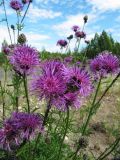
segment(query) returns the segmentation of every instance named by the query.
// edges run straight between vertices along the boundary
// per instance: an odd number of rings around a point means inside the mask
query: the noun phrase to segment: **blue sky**
[[[82,29],[83,21],[83,16],[87,14],[89,18],[88,22],[85,28],[85,31],[87,35],[87,39],[89,40],[93,37],[96,32],[99,34],[101,33],[103,29],[113,36],[115,40],[120,41],[120,34],[119,36],[120,30],[120,0],[65,0],[32,0],[34,1],[31,5],[25,21],[24,20],[25,26],[22,32],[26,34],[28,40],[28,44],[29,44],[39,49],[45,48],[50,51],[58,51],[60,47],[56,46],[56,41],[59,39],[64,39],[69,35],[73,33],[71,29],[72,25],[79,25]],[[10,0],[4,0],[6,1],[8,17],[9,17],[9,24],[15,24],[16,22],[16,17],[15,13],[11,8],[10,10],[9,4]],[[5,39],[9,40],[9,39],[6,27],[5,22],[1,23],[0,24],[0,43]],[[4,18],[4,13],[1,5],[0,10],[0,19]],[[71,48],[75,47],[74,46],[74,40],[71,45]],[[84,45],[84,43],[81,44]]]

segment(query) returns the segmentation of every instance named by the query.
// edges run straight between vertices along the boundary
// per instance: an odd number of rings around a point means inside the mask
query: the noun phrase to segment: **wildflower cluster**
[[[119,60],[116,56],[111,53],[107,52],[109,51],[105,51],[103,52],[96,57],[92,60],[91,59],[90,65],[91,71],[95,74],[102,76],[107,76],[105,75],[110,74],[117,73],[119,71],[119,67],[120,63],[119,65]]]
[[[23,28],[23,21],[26,15],[32,0],[10,0],[10,7],[15,10],[18,18],[17,25],[11,25],[13,35],[10,46],[5,41],[2,45],[2,53],[6,59],[3,66],[4,72],[4,82],[0,82],[0,90],[2,106],[2,127],[0,130],[0,150],[5,153],[5,157],[13,154],[15,159],[16,157],[23,160],[30,157],[30,159],[42,159],[40,160],[51,158],[54,160],[67,159],[75,160],[76,159],[83,159],[88,146],[89,146],[89,131],[88,129],[91,118],[96,113],[101,101],[111,87],[120,76],[120,62],[118,57],[107,51],[98,54],[94,59],[88,60],[86,56],[78,54],[80,43],[83,39],[88,46],[89,42],[86,38],[86,34],[84,31],[85,25],[88,21],[88,16],[83,16],[83,26],[82,28],[75,24],[71,29],[73,33],[65,39],[58,40],[57,43],[61,50],[65,49],[66,54],[70,49],[70,43],[72,39],[75,39],[75,53],[73,56],[70,51],[65,58],[49,59],[42,61],[42,57],[36,49],[28,45],[26,36],[21,31]],[[73,110],[77,110],[85,104],[86,108],[89,104],[88,108],[83,109],[82,115],[86,112],[84,119],[81,115],[82,123],[78,128],[74,125],[77,128],[72,127],[74,123],[73,114],[74,114]],[[80,136],[75,146],[76,150],[73,154],[73,148],[71,149],[70,145],[66,143],[63,148],[65,148],[62,152],[64,141],[68,133],[68,138],[70,133],[78,133]],[[111,83],[106,87],[105,91],[99,93],[99,92],[103,79],[113,73],[115,77]],[[94,156],[96,160],[101,160],[107,157],[110,152],[114,150],[114,149],[120,141],[120,137],[116,142],[107,149],[97,158]],[[33,102],[30,95],[37,97],[38,103]],[[13,72],[12,76],[8,80],[7,77],[8,71]],[[27,101],[22,109],[21,99]],[[26,4],[27,4],[24,14],[21,14],[21,12]],[[41,104],[42,102],[47,105],[43,114],[44,107]],[[10,118],[6,118],[10,110],[11,115]],[[8,25],[7,16],[6,18],[9,33],[10,35],[10,29]],[[78,158],[77,155],[80,150],[81,154]],[[65,151],[69,153],[67,154],[61,153]],[[17,40],[15,40],[16,34],[17,29]],[[87,97],[89,99],[88,104],[86,101]],[[8,101],[8,97],[10,97],[10,102]],[[98,78],[94,81],[95,76]],[[12,84],[8,84],[9,80]],[[11,109],[12,104],[14,109]],[[14,38],[14,44],[12,42]],[[77,55],[79,59],[76,59]],[[87,61],[84,61],[85,57]],[[46,147],[49,143],[51,144]],[[47,154],[44,155],[45,151]],[[41,134],[44,133],[44,136]],[[55,153],[52,151],[55,150]]]
[[[22,11],[24,6],[24,4],[31,3],[33,1],[31,0],[21,0],[23,1],[19,0],[11,0],[10,3],[10,7],[16,11]]]
[[[71,26],[73,27],[71,28],[74,33],[74,37],[73,34],[72,34],[66,38],[68,39],[66,40],[58,40],[57,42],[57,46],[58,44],[61,48],[62,49],[66,47],[66,51],[68,51],[69,48],[70,50],[69,45],[70,43],[73,38],[75,37],[76,41],[76,45],[77,45],[78,42],[78,46],[76,46],[75,47],[76,51],[80,50],[79,49],[80,41],[81,39],[85,39],[85,43],[88,44],[90,43],[88,42],[90,41],[86,40],[86,33],[84,31],[84,27],[88,20],[88,16],[84,16],[83,20],[84,22],[82,30],[78,25]]]
[[[48,100],[49,99],[50,99],[52,104],[54,105],[59,109],[66,110],[66,105],[73,106],[76,108],[79,108],[83,97],[87,96],[90,92],[92,87],[90,79],[90,76],[86,70],[74,66],[70,67],[71,66],[65,66],[62,62],[58,61],[55,61],[51,60],[53,61],[48,61],[43,64],[42,70],[42,74],[35,79],[37,80],[33,80],[32,85],[32,91],[39,96],[40,99],[44,98]]]

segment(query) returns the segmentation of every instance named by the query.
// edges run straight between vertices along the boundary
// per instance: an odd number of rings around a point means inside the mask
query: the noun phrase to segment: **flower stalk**
[[[60,148],[59,148],[57,160],[59,160],[61,155],[61,152],[64,140],[67,133],[68,128],[69,124],[69,107],[67,105],[67,110],[66,123],[65,130],[60,144]]]
[[[28,108],[27,110],[29,114],[30,112],[30,106],[28,92],[27,82],[27,78],[26,74],[24,74],[23,79],[25,92],[26,99]]]
[[[10,40],[10,41],[12,45],[12,39],[9,26],[7,15],[6,7],[5,4],[5,0],[3,0],[3,5],[5,16],[7,27]]]

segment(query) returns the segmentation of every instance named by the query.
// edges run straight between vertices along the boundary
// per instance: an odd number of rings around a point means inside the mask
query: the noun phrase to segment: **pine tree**
[[[111,35],[110,35],[105,31],[104,31],[100,34],[102,35],[98,35],[97,32],[94,37],[90,42],[88,46],[82,50],[82,55],[83,53],[84,55],[85,51],[88,58],[92,58],[96,56],[98,54],[103,51],[108,50],[108,51],[118,55],[120,55],[120,43],[114,41],[114,40]]]

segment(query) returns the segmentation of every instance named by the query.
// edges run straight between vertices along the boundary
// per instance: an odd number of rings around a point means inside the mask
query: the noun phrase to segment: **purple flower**
[[[64,60],[65,63],[71,63],[73,59],[73,57],[69,56],[70,57],[65,57]]]
[[[86,33],[82,31],[77,31],[76,33],[75,31],[75,36],[78,38],[85,38],[86,37]]]
[[[11,51],[11,49],[6,45],[2,45],[2,52],[6,54],[6,55],[10,55],[9,54]]]
[[[17,72],[18,70],[18,72],[23,75],[26,74],[26,75],[31,73],[34,69],[36,67],[39,65],[39,61],[38,52],[37,50],[26,45],[20,45],[22,46],[18,46],[14,49],[13,53],[14,52],[10,57],[10,61],[13,66]]]
[[[90,64],[90,68],[93,73],[96,73],[101,71],[102,63],[101,59],[98,55],[97,57],[92,60],[91,60]]]
[[[77,60],[76,65],[80,66],[82,64],[80,63],[82,62],[78,61]]]
[[[72,28],[73,31],[76,32],[80,30],[80,27],[76,25],[75,24]]]
[[[67,67],[64,65],[59,61],[46,61],[42,66],[42,70],[40,76],[33,80],[32,83],[32,87],[31,91],[37,95],[40,99],[45,98],[48,102],[50,99],[51,104],[60,110],[65,111],[67,108],[67,106],[71,107],[78,108],[81,106],[83,98],[87,96],[91,91],[92,86],[91,83],[89,74],[84,70],[77,67]]]
[[[40,133],[43,132],[43,127],[42,125],[43,121],[41,117],[37,114],[30,114],[22,112],[14,112],[12,115],[12,119],[13,119],[17,129],[20,130],[20,134],[23,139],[27,139],[34,138],[36,135],[36,133]]]
[[[10,4],[11,8],[17,11],[21,11],[23,8],[23,7],[22,3],[18,0],[11,0]]]
[[[73,93],[69,92],[68,93],[64,93],[66,94],[60,96],[55,99],[54,98],[52,102],[55,107],[61,111],[66,111],[67,109],[67,105],[70,109],[70,107],[77,109],[80,108],[82,103],[82,99],[79,94],[78,92]]]
[[[35,137],[37,135],[35,134],[42,133],[43,131],[43,119],[37,114],[31,114],[20,112],[14,112],[11,117],[4,121],[2,130],[1,128],[0,131],[0,148],[5,149],[3,150],[8,150],[10,151],[16,149],[17,145],[19,147],[20,144],[25,140],[30,140],[30,139]]]
[[[42,70],[42,74],[39,76],[34,80],[33,79],[32,86],[32,91],[37,95],[41,98],[39,99],[46,98],[48,101],[48,99],[52,99],[58,96],[60,95],[58,94],[63,94],[65,90],[65,86],[61,72],[61,70],[63,66],[63,64],[61,62],[57,61],[48,61],[43,65]]]
[[[90,94],[92,90],[92,86],[90,76],[87,71],[84,70],[77,67],[64,67],[62,71],[63,71],[63,75],[64,80],[66,83],[66,88],[65,92],[54,99],[52,103],[60,110],[64,111],[67,109],[67,105],[69,107],[72,107],[76,109],[79,108],[82,104],[84,98]]]
[[[95,73],[96,75],[97,73],[100,74],[102,76],[104,76],[110,73],[112,74],[118,72],[119,68],[119,60],[116,56],[111,54],[110,52],[106,51],[104,51],[91,61],[90,65],[91,71]]]
[[[65,40],[58,40],[57,42],[57,46],[58,45],[62,48],[67,46],[68,42]]]
[[[72,93],[76,92],[76,91],[80,93],[80,95],[84,97],[90,94],[92,88],[90,75],[88,73],[85,69],[80,69],[79,67],[75,66],[73,67],[69,67],[63,70],[64,77],[66,81],[67,85],[67,89],[68,91],[66,92],[72,92]]]
[[[14,122],[13,121],[9,119],[9,121],[8,119],[5,123],[4,121],[4,126],[1,130],[0,128],[0,148],[5,149],[3,150],[8,150],[10,151],[15,145],[19,145],[20,139],[20,137],[18,135],[19,131],[17,130],[16,129],[14,125]]]

